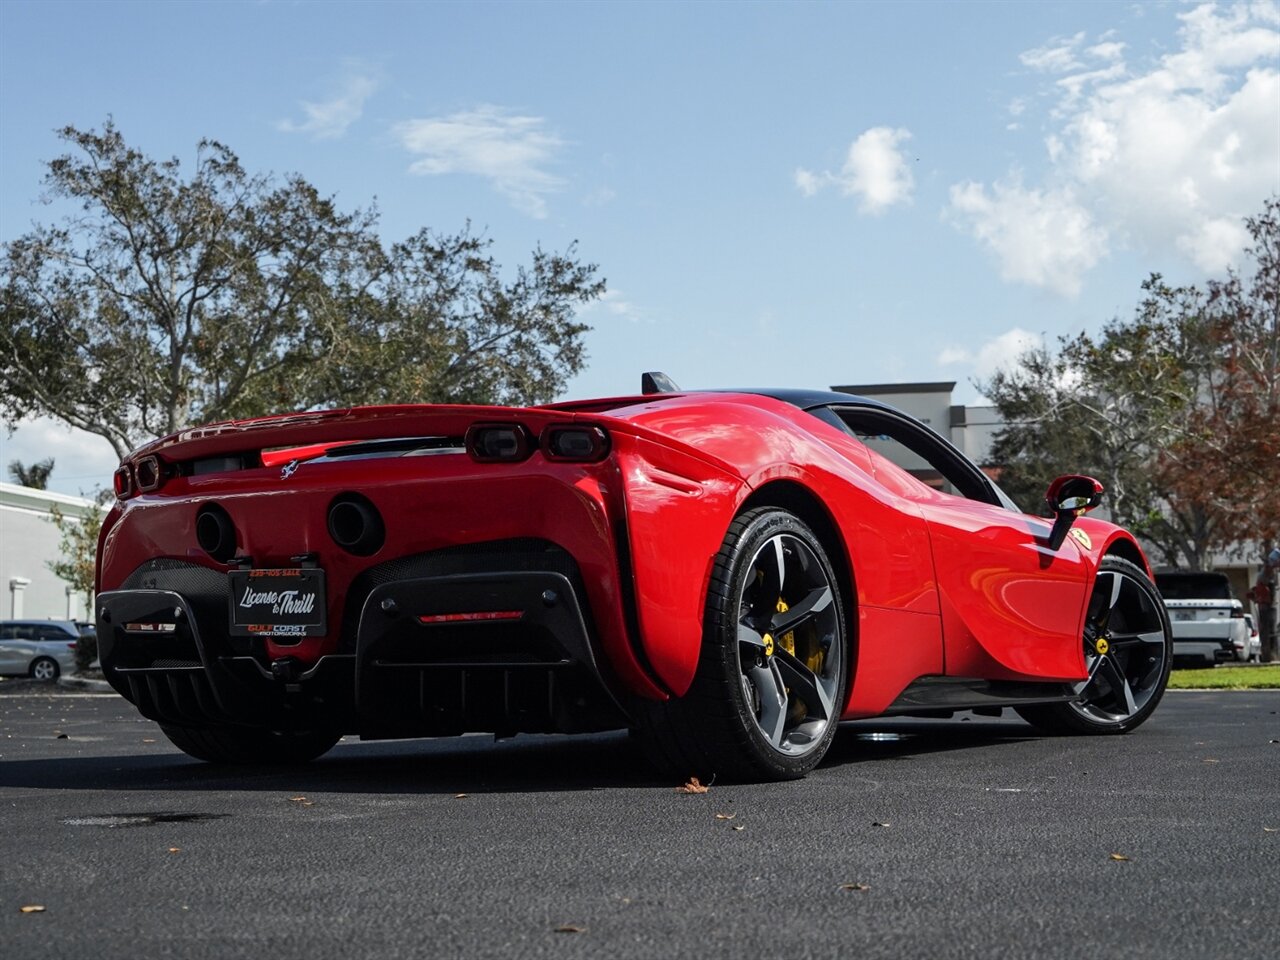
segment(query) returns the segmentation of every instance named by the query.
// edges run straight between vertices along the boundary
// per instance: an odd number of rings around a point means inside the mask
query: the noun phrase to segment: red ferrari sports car
[[[842,393],[790,390],[681,392],[659,375],[647,375],[642,395],[526,408],[416,405],[345,409],[215,424],[154,441],[129,456],[115,475],[116,502],[102,526],[97,569],[99,656],[108,681],[186,753],[213,762],[300,762],[319,756],[345,734],[376,738],[633,729],[655,761],[674,775],[756,780],[802,777],[821,760],[842,720],[894,714],[935,716],[1012,709],[1047,733],[1122,733],[1137,727],[1157,708],[1171,667],[1171,629],[1142,552],[1127,531],[1083,515],[1101,501],[1102,486],[1087,476],[1062,476],[1048,490],[1053,520],[1023,514],[985,473],[924,424],[877,401]],[[888,442],[906,452],[908,471],[885,455]]]

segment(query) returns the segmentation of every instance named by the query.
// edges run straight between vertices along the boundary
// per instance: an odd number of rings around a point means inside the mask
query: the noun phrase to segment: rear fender
[[[672,695],[681,696],[688,690],[696,671],[702,640],[702,616],[712,564],[745,490],[741,480],[695,456],[645,438],[614,433],[614,455],[622,476],[626,515],[626,546],[630,555],[639,645],[647,664]]]

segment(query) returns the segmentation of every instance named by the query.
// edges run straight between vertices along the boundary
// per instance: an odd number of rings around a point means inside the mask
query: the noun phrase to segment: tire
[[[731,525],[714,563],[708,590],[699,665],[687,694],[663,703],[644,702],[637,737],[657,767],[682,780],[695,775],[703,782],[788,780],[803,777],[822,760],[836,732],[847,689],[850,657],[842,594],[832,566],[817,536],[795,516],[781,509],[761,508],[742,513]]]
[[[34,679],[42,681],[55,681],[60,674],[60,666],[56,660],[48,657],[38,657],[29,665],[29,676]]]
[[[220,728],[189,728],[160,724],[161,730],[170,741],[181,750],[196,759],[212,763],[247,765],[272,764],[299,764],[309,762],[331,749],[341,737],[340,733],[321,730],[298,732]]]
[[[1167,685],[1172,661],[1172,631],[1160,594],[1140,566],[1118,557],[1108,556],[1102,559],[1089,604],[1083,638],[1089,678],[1073,686],[1078,698],[1074,701],[1014,708],[1026,721],[1051,734],[1125,734],[1142,724],[1156,708]]]

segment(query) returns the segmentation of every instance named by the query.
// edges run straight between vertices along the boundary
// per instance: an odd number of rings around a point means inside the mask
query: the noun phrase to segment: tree
[[[551,398],[586,361],[581,336],[588,328],[573,321],[573,312],[605,291],[594,265],[577,263],[574,248],[559,256],[535,250],[532,266],[505,282],[486,240],[465,229],[454,237],[424,232],[386,248],[377,235],[377,210],[344,212],[297,174],[282,179],[247,173],[232,150],[211,139],[198,143],[193,174],[184,180],[177,158],[158,162],[129,146],[110,120],[101,131],[64,128],[59,135],[73,150],[47,164],[46,195],[77,208],[56,226],[41,225],[5,245],[0,266],[0,415],[10,424],[30,415],[47,415],[106,438],[121,457],[144,440],[193,424],[318,406],[376,401],[535,402]]]
[[[55,504],[50,507],[51,519],[60,534],[59,550],[61,559],[46,562],[47,568],[84,597],[86,610],[92,612],[94,608],[94,585],[97,542],[104,515],[102,503],[96,503],[86,508],[79,518],[66,516]],[[96,644],[88,644],[83,637],[77,647],[77,664],[83,670],[97,657]]]
[[[1005,423],[993,444],[990,461],[1001,466],[1000,482],[1024,508],[1038,509],[1049,482],[1058,474],[1079,472],[1099,477],[1107,491],[1106,506],[1114,520],[1148,539],[1171,565],[1181,560],[1196,569],[1205,563],[1219,536],[1214,517],[1194,504],[1175,504],[1152,464],[1157,452],[1170,447],[1184,433],[1187,413],[1194,406],[1206,365],[1207,344],[1202,317],[1205,296],[1194,287],[1169,287],[1158,274],[1143,282],[1144,297],[1131,321],[1111,320],[1096,336],[1060,337],[1056,351],[1040,347],[1021,356],[1017,369],[1000,372],[980,387],[998,409]]]
[[[21,461],[16,459],[11,461],[8,466],[9,474],[17,484],[33,489],[42,490],[47,489],[47,485],[55,464],[54,458],[48,458],[25,466]]]

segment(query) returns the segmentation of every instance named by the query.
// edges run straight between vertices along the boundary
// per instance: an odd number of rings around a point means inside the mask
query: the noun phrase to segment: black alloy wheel
[[[1144,722],[1156,708],[1166,687],[1172,662],[1172,632],[1164,604],[1156,588],[1141,568],[1119,557],[1106,556],[1100,565],[1087,611],[1083,636],[1084,656],[1089,677],[1071,686],[1076,698],[1070,702],[1018,708],[1018,712],[1030,722],[1052,733],[1114,734],[1128,732]]]
[[[709,586],[701,657],[693,685],[685,696],[653,708],[641,735],[661,766],[680,776],[718,777],[723,780],[783,780],[803,777],[821,761],[835,734],[844,702],[849,666],[843,599],[831,564],[820,541],[806,525],[788,511],[760,507],[742,514],[731,526],[715,562]]]

